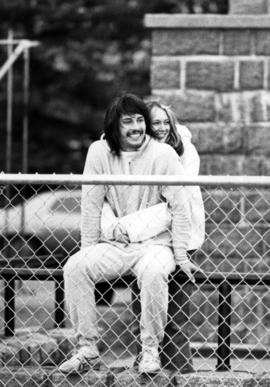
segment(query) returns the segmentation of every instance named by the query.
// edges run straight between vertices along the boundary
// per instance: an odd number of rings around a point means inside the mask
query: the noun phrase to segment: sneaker
[[[91,369],[99,369],[99,352],[96,344],[87,346],[83,346],[74,354],[73,354],[71,358],[60,365],[59,370],[64,373],[71,374],[83,373],[88,371]]]
[[[138,369],[140,373],[156,373],[160,371],[161,367],[161,362],[159,356],[158,350],[152,347],[148,347],[142,350],[142,356],[139,364]]]

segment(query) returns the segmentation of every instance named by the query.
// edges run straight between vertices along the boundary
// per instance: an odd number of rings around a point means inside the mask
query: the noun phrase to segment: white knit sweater
[[[117,224],[122,225],[131,242],[144,241],[162,232],[170,227],[171,223],[171,217],[166,203],[162,203],[124,216],[120,218],[116,217],[107,202],[103,206],[101,222],[101,228],[105,237],[111,240],[114,238],[114,231]],[[205,236],[205,221],[204,206],[201,191],[199,186],[185,186],[191,213],[191,237],[189,241],[188,250],[197,250],[202,246]],[[182,125],[177,125],[180,134],[184,145],[184,154],[179,159],[184,169],[186,175],[191,176],[195,176],[199,174],[200,159],[197,151],[191,141],[192,135],[188,128]],[[132,158],[132,152],[124,152]]]
[[[167,202],[171,213],[172,221],[170,230],[156,236],[143,243],[151,243],[172,246],[177,264],[181,264],[186,258],[186,253],[191,233],[190,210],[185,191],[182,186],[175,186],[129,185],[131,186],[115,185],[108,186],[100,185],[83,185],[82,190],[82,211],[81,234],[81,247],[84,248],[102,241],[100,229],[102,207],[106,199],[117,218],[154,205],[163,201]],[[162,144],[147,136],[146,140],[137,153],[130,165],[131,174],[136,175],[184,175],[184,170],[178,160],[178,156],[174,150],[167,144]],[[123,159],[112,154],[105,140],[93,142],[89,148],[85,164],[84,175],[107,174],[124,174],[124,168]],[[105,240],[109,243],[117,243],[119,247],[126,248],[122,243]],[[136,248],[137,243],[131,244]]]

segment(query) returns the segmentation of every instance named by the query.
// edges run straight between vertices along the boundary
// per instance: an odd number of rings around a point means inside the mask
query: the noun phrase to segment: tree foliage
[[[143,17],[145,13],[208,12],[227,13],[226,0],[52,0],[2,0],[0,4],[0,37],[5,38],[9,29],[14,31],[15,37],[32,39],[40,42],[40,46],[31,50],[31,102],[29,111],[30,125],[30,172],[81,172],[86,150],[89,142],[98,138],[101,133],[104,110],[111,98],[122,91],[127,90],[142,96],[150,94],[149,83],[150,41],[149,32],[143,27]],[[15,105],[14,140],[18,147],[21,140],[21,126],[20,122],[21,108],[19,93],[19,74],[15,90],[18,95],[18,101]],[[20,160],[14,156],[14,172],[20,171]],[[21,72],[21,64],[16,64],[14,71]],[[4,54],[2,50],[0,60],[4,60]],[[1,132],[6,131],[2,124]]]

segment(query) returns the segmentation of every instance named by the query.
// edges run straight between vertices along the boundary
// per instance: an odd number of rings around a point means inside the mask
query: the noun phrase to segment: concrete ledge
[[[90,371],[81,375],[67,376],[50,367],[45,367],[41,369],[30,367],[13,368],[7,369],[0,369],[0,386],[18,387],[23,385],[28,386],[40,385],[48,387],[57,386],[55,387],[78,386],[93,386],[136,387],[142,385],[146,386],[169,387],[175,386],[188,387],[216,387],[220,386],[247,387],[253,387],[257,386],[270,387],[270,374],[254,375],[250,373],[238,372],[219,373],[203,372],[197,372],[193,374],[177,375],[176,374],[170,375],[168,373],[162,372],[154,376],[140,375],[131,369],[118,371],[117,369],[104,371]]]
[[[270,29],[270,15],[206,15],[197,15],[175,14],[146,14],[144,18],[144,24],[147,28],[160,29],[174,28],[177,29],[185,29],[192,28],[190,29],[202,28],[231,29]]]
[[[0,367],[25,366],[56,366],[62,362],[76,346],[72,329],[66,328],[58,328],[50,330],[46,332],[40,332],[38,328],[17,330],[15,337],[1,339],[0,344]],[[114,353],[108,350],[110,343],[100,340],[99,347],[101,355],[105,364],[102,368],[130,368],[135,358],[134,354],[128,340],[118,343],[114,343]],[[269,348],[263,346],[251,344],[231,343],[232,358],[249,359],[263,359],[268,362],[270,358],[270,353]],[[192,341],[191,348],[194,357],[207,358],[216,358],[217,344],[209,342],[205,343]],[[125,360],[122,355],[123,350],[126,354]]]
[[[17,330],[15,337],[2,339],[0,344],[0,387],[7,385],[11,387],[40,385],[44,387],[59,386],[97,386],[130,387],[142,385],[163,387],[167,386],[206,387],[226,386],[241,387],[255,387],[259,386],[270,387],[270,373],[261,373],[268,370],[269,358],[260,360],[265,362],[265,366],[261,367],[261,371],[251,366],[238,370],[223,372],[214,372],[213,362],[216,363],[216,359],[212,357],[217,347],[208,345],[202,348],[202,343],[192,343],[193,352],[202,356],[210,368],[202,370],[203,363],[194,364],[195,372],[183,375],[170,371],[162,371],[153,377],[138,374],[132,366],[135,358],[128,351],[125,356],[118,356],[116,347],[114,355],[107,353],[105,343],[100,342],[101,358],[101,366],[99,371],[92,370],[83,375],[69,376],[64,375],[58,370],[58,366],[74,347],[73,329],[54,329],[47,332],[40,332],[37,326],[27,329]],[[246,351],[245,356],[249,355]]]

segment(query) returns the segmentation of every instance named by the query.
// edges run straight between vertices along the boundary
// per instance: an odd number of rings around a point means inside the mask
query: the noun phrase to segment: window
[[[68,198],[63,198],[55,201],[51,207],[51,210],[54,211],[70,213],[80,213],[80,197],[70,197]]]

